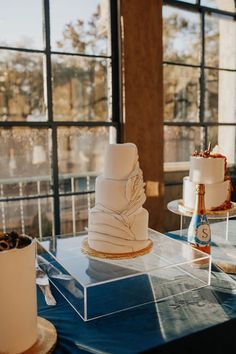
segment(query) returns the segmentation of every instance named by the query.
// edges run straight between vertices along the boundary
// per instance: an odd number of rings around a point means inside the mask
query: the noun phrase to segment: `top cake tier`
[[[112,144],[108,145],[105,156],[104,174],[103,172],[104,178],[120,180],[126,180],[134,170],[137,165],[138,161],[138,153],[136,145],[129,143],[123,144]]]
[[[224,158],[220,157],[209,157],[191,156],[190,163],[190,171],[189,175],[192,182],[200,184],[211,184],[216,183],[223,182],[225,178],[225,162]]]

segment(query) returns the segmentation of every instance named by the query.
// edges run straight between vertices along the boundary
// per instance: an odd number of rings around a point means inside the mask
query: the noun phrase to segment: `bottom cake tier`
[[[149,215],[147,209],[141,208],[135,213],[129,216],[100,210],[95,207],[89,211],[88,241],[89,247],[97,251],[112,254],[116,254],[136,252],[149,246],[148,231],[148,221]]]

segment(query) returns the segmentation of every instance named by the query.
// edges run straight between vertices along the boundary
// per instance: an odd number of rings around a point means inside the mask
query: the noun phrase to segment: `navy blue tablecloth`
[[[52,285],[52,291],[58,303],[55,307],[47,306],[40,290],[38,288],[38,314],[52,322],[56,327],[58,335],[58,342],[54,353],[115,353],[119,354],[148,352],[161,353],[205,353],[210,353],[209,349],[205,351],[206,346],[211,348],[214,353],[225,353],[227,348],[233,353],[236,353],[236,291],[234,287],[234,282],[228,286],[226,280],[222,279],[222,273],[213,269],[213,286],[208,287],[175,296],[167,300],[149,304],[91,321],[85,323]],[[219,277],[220,291],[216,285]],[[225,283],[225,288],[221,285]]]

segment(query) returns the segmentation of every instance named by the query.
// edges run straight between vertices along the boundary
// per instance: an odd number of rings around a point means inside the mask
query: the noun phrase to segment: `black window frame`
[[[5,128],[21,127],[38,128],[44,128],[51,129],[52,135],[52,161],[51,165],[52,181],[52,193],[33,196],[13,197],[10,198],[6,197],[0,198],[0,202],[6,202],[26,200],[36,199],[53,198],[53,227],[55,235],[61,235],[60,197],[74,195],[80,195],[94,193],[94,191],[77,192],[69,193],[60,193],[59,188],[58,152],[58,142],[57,131],[59,127],[114,127],[116,130],[116,138],[119,143],[121,139],[120,103],[119,82],[119,71],[118,28],[118,0],[110,0],[110,20],[111,42],[111,55],[93,55],[78,53],[74,53],[51,50],[50,33],[50,0],[42,0],[43,10],[43,22],[42,26],[44,30],[44,42],[45,48],[41,50],[6,46],[0,46],[0,50],[15,51],[29,53],[39,53],[45,55],[46,59],[46,86],[47,108],[46,116],[48,120],[43,122],[7,121],[0,121],[0,129]],[[53,54],[92,58],[107,59],[111,59],[111,71],[112,117],[111,121],[54,121],[53,116],[52,79],[52,71],[51,58]]]
[[[213,14],[221,16],[225,16],[232,19],[236,22],[236,0],[235,3],[235,12],[230,12],[215,8],[201,5],[201,0],[196,0],[196,4],[192,4],[184,1],[172,0],[163,0],[163,5],[166,5],[180,9],[190,11],[194,13],[200,13],[201,29],[201,56],[200,63],[195,65],[193,64],[182,63],[171,61],[167,61],[163,60],[163,66],[166,64],[192,68],[200,68],[199,111],[199,118],[197,122],[164,121],[164,126],[183,127],[198,127],[202,129],[204,138],[201,142],[201,149],[207,149],[208,145],[208,127],[227,126],[232,126],[236,127],[236,123],[231,122],[227,123],[211,122],[204,121],[205,109],[205,69],[211,69],[219,71],[228,71],[236,73],[236,69],[228,69],[205,65],[205,14]]]

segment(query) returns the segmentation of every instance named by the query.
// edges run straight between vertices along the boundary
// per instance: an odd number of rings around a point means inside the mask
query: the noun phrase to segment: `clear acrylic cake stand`
[[[232,202],[233,206],[230,210],[228,210],[213,212],[207,214],[208,219],[211,220],[226,219],[225,240],[228,241],[229,227],[229,219],[235,217],[236,217],[236,203]],[[174,200],[168,203],[167,205],[167,209],[173,213],[179,215],[180,217],[180,236],[182,236],[183,228],[183,217],[187,217],[191,218],[193,213],[189,211],[183,209],[183,200],[181,199],[177,199],[179,200]]]
[[[170,297],[204,287],[210,284],[211,257],[205,253],[191,248],[186,244],[153,230],[149,229],[148,236],[153,242],[153,247],[149,254],[130,259],[102,259],[85,255],[81,248],[83,241],[88,237],[87,233],[75,237],[57,236],[54,245],[50,239],[38,243],[38,264],[48,275],[50,281],[83,320],[88,321],[154,302],[159,302]]]

